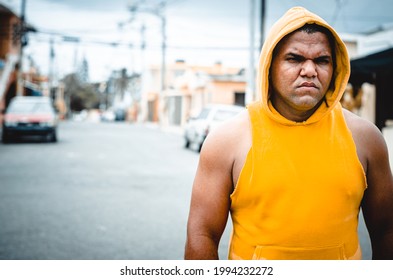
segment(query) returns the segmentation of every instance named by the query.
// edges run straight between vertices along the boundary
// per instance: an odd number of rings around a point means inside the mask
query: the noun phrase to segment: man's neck
[[[279,106],[274,102],[274,98],[271,98],[272,105],[277,112],[284,117],[289,120],[295,122],[304,122],[308,120],[311,117],[324,101],[324,99],[321,100],[316,106],[309,110],[297,110],[294,108],[287,106]]]

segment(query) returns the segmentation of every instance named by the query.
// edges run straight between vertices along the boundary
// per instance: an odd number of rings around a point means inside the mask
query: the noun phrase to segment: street
[[[161,132],[158,128],[151,128],[123,123],[82,123],[62,122],[59,128],[59,142],[55,144],[32,141],[4,145],[0,144],[0,259],[183,259],[188,211],[192,181],[196,169],[198,153],[183,149],[183,138],[177,134]]]
[[[196,170],[199,154],[183,148],[183,139],[181,134],[163,130],[155,126],[138,124],[113,123],[63,122],[59,126],[58,143],[43,143],[33,140],[9,144],[0,144],[0,259],[143,259],[182,259],[186,234],[186,227],[193,177]],[[359,231],[365,260],[371,258],[370,247],[367,232],[361,219]],[[226,259],[230,227],[228,226],[220,245],[220,257]]]

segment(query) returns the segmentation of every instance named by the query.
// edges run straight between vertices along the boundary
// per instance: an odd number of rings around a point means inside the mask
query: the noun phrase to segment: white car
[[[185,140],[185,148],[192,148],[200,151],[202,147],[203,143],[207,136],[209,132],[216,128],[219,124],[226,120],[233,117],[245,109],[245,108],[241,106],[231,105],[208,105],[202,109],[199,115],[195,118],[191,118],[186,125],[184,134]]]

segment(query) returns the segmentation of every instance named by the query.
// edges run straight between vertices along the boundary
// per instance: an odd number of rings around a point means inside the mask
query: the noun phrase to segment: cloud
[[[127,3],[131,1],[123,0],[113,0],[109,1],[105,0],[42,0],[48,5],[55,4],[70,8],[71,9],[87,11],[106,11],[108,12],[127,8]]]

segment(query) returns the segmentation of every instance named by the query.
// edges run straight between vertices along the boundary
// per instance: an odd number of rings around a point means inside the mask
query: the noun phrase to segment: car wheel
[[[184,146],[187,150],[190,146],[190,142],[187,138],[185,141],[185,144]]]
[[[2,143],[8,143],[8,139],[6,135],[3,133],[2,136]]]
[[[200,153],[203,145],[203,141],[199,146],[198,149],[199,154]]]
[[[56,132],[52,132],[48,134],[47,137],[47,141],[50,142],[57,142],[57,137]]]
[[[5,143],[10,143],[11,139],[9,135],[9,134],[4,131],[2,133],[2,142]]]
[[[57,143],[57,136],[56,132],[54,132],[52,133],[52,137],[51,141],[55,143],[56,141]]]
[[[200,153],[203,146],[204,142],[206,138],[206,136],[205,136],[202,142],[199,144],[198,151]]]

